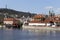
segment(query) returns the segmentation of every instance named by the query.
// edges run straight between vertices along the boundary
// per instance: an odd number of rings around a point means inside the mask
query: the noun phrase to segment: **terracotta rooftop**
[[[4,18],[4,21],[12,21],[16,19],[13,18]]]
[[[36,15],[32,18],[43,18],[45,16],[42,14],[37,14],[39,15]]]
[[[58,17],[52,16],[54,17],[50,17],[46,18],[44,22],[51,22],[49,21],[56,22],[60,22],[60,18]]]
[[[38,20],[38,18],[43,18],[44,17],[44,15],[35,15],[33,18],[35,19],[29,22],[33,22],[33,23],[39,23],[39,22],[41,23],[44,22],[44,23],[49,23],[51,20],[52,22],[60,22],[60,17],[57,17],[57,16],[52,16],[52,17],[49,16],[49,17],[46,18],[45,19],[44,21]],[[36,19],[37,18],[37,19]]]

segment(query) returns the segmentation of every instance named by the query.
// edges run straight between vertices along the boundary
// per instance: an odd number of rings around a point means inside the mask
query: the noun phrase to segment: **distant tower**
[[[52,14],[50,10],[49,11],[49,16],[52,16]]]
[[[5,6],[6,10],[7,8],[7,3]]]
[[[52,15],[55,16],[55,14],[53,10],[52,11]]]
[[[53,10],[51,10],[53,11],[49,10],[49,16],[55,16],[55,14]]]

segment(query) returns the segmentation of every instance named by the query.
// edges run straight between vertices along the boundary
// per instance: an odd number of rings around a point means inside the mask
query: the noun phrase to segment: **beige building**
[[[3,23],[6,24],[12,24],[10,25],[17,23],[17,20],[13,18],[4,18],[4,19]]]

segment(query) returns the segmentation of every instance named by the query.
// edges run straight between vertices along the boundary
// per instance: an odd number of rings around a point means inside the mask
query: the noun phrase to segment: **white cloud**
[[[48,6],[43,9],[45,9],[49,10],[54,8],[52,7],[54,6]]]
[[[60,11],[60,8],[57,8],[58,11]]]
[[[56,8],[52,6],[47,6],[45,7],[44,8],[44,9],[50,11],[48,10],[53,10],[55,12],[53,13],[59,14],[60,12],[60,8],[57,8],[56,6]]]
[[[58,13],[60,13],[60,8],[56,8],[55,12]]]

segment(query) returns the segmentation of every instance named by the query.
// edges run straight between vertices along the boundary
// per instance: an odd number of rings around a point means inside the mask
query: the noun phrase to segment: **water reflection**
[[[0,30],[0,40],[59,40],[60,38],[60,31],[56,31],[46,30],[28,30],[30,29],[26,30],[28,29],[23,30],[15,29],[2,29],[4,30]]]

